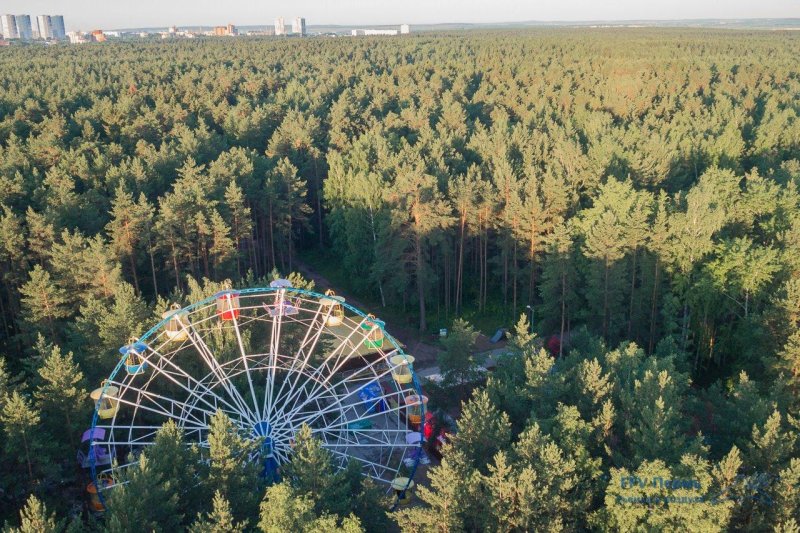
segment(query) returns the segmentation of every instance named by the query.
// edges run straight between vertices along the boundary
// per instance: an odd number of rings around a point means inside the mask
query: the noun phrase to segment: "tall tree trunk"
[[[242,278],[241,269],[241,261],[240,252],[241,254],[240,245],[240,237],[238,216],[234,216],[233,224],[234,228],[235,242],[236,257],[237,273],[238,278]]]
[[[483,257],[483,244],[484,236],[482,219],[480,222],[478,240],[478,260],[479,282],[478,307],[479,312],[482,311],[483,299],[483,283],[485,275],[484,269],[485,263]]]
[[[176,253],[174,239],[171,239],[170,244],[171,242],[172,257],[175,276],[176,282],[176,287],[180,287],[179,271],[178,266]]]
[[[136,294],[139,295],[141,294],[139,286],[138,278],[136,270],[136,266],[135,262],[134,253],[129,254],[131,270],[134,283],[134,286]]]
[[[25,454],[30,484],[33,485],[34,481],[34,477],[32,471],[32,465],[30,457],[30,453],[26,435],[23,430],[22,435],[23,443]]]
[[[4,299],[3,295],[0,295],[0,316],[2,316],[3,324],[2,337],[9,337],[10,335],[8,319],[4,303]],[[6,293],[10,294],[7,283],[5,282],[3,283],[5,290],[6,288]]]
[[[512,302],[512,316],[516,318],[517,306],[517,289],[518,277],[517,252],[518,248],[516,239],[514,239],[514,246],[512,266],[512,280],[513,278],[512,293],[513,297]]]
[[[488,241],[489,237],[488,232],[488,226],[487,226],[484,233],[483,250],[483,260],[484,264],[483,268],[484,272],[483,287],[483,303],[481,308],[485,310],[487,304],[488,292]]]
[[[273,269],[276,268],[275,246],[274,241],[274,230],[273,211],[273,207],[271,199],[269,205],[268,221],[269,227],[269,243],[270,257]]]
[[[563,349],[566,313],[566,270],[562,268],[561,285],[561,323],[559,343],[559,358],[563,357]]]
[[[293,264],[293,233],[292,229],[293,223],[292,218],[290,215],[288,227],[289,229],[287,237],[288,259],[288,269],[286,273],[287,277],[292,270]]]
[[[158,295],[158,287],[156,273],[154,258],[153,250],[151,242],[151,236],[148,228],[147,240],[148,238],[148,252],[150,260],[152,277],[154,286],[154,294]]]
[[[656,317],[656,313],[658,290],[660,270],[660,257],[656,255],[654,274],[653,289],[651,306],[650,327],[650,336],[648,353],[652,353],[654,348],[655,339]]]
[[[630,293],[629,312],[628,329],[627,334],[628,340],[632,340],[631,338],[633,319],[634,299],[635,289],[636,269],[637,263],[638,247],[635,247],[633,253],[633,261],[631,279]]]
[[[314,166],[315,189],[317,217],[319,245],[320,249],[324,248],[323,237],[323,228],[321,206],[321,193],[320,180],[318,172],[318,167],[317,158],[313,156]]]
[[[605,259],[604,286],[603,313],[603,325],[602,323],[603,338],[607,340],[608,336],[608,287],[609,269],[608,256],[606,256]]]
[[[378,248],[376,230],[375,232],[374,214],[372,206],[370,204],[369,208],[370,218],[370,226],[373,239],[373,250],[374,256],[377,260],[378,254]],[[379,292],[381,299],[382,307],[386,308],[386,301],[382,284],[382,279],[378,278],[378,284]]]
[[[508,292],[509,268],[508,237],[504,238],[502,255],[503,259],[503,297],[504,313],[508,311]]]
[[[455,302],[456,314],[461,313],[462,299],[463,273],[464,238],[465,236],[465,230],[466,218],[465,213],[462,212],[460,223],[460,235],[459,239],[458,262],[456,280],[456,291]]]
[[[420,235],[415,233],[416,272],[416,279],[418,292],[420,319],[420,333],[424,333],[427,328],[425,312],[426,314],[424,287],[423,260]]]

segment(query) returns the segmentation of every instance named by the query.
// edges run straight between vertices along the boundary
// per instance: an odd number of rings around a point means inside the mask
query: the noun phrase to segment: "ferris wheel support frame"
[[[259,423],[247,414],[266,420],[272,415],[280,402],[286,403],[293,401],[290,413],[283,412],[282,422],[300,412],[323,389],[334,390],[348,380],[342,379],[335,386],[325,385],[352,357],[366,337],[353,345],[354,347],[347,356],[337,363],[335,358],[333,368],[328,370],[328,375],[321,384],[317,378],[321,371],[335,355],[337,360],[346,343],[351,340],[356,331],[364,331],[363,324],[369,321],[373,327],[377,326],[383,335],[395,349],[387,353],[394,355],[406,355],[395,338],[386,332],[384,324],[344,301],[338,304],[361,318],[349,333],[313,372],[311,376],[307,376],[315,385],[311,392],[307,392],[305,400],[301,401],[302,391],[295,390],[304,372],[299,371],[296,367],[300,354],[304,356],[300,369],[306,366],[324,330],[323,326],[318,328],[308,348],[310,327],[306,333],[289,368],[278,368],[280,330],[282,325],[283,313],[279,312],[273,317],[269,351],[267,372],[271,372],[271,379],[266,380],[264,399],[260,413],[247,359],[259,353],[247,356],[239,327],[239,320],[235,315],[232,321],[244,371],[247,376],[254,409],[250,411],[248,404],[235,386],[230,383],[230,378],[196,329],[199,322],[188,321],[183,327],[189,340],[210,372],[205,377],[198,379],[188,374],[152,346],[147,345],[148,355],[143,359],[154,371],[188,392],[195,399],[194,404],[200,401],[212,408],[211,403],[201,395],[192,391],[189,385],[184,385],[161,365],[165,363],[195,388],[202,388],[216,400],[213,407],[224,412],[232,412],[220,407],[219,402],[239,415],[245,415],[249,423]],[[169,402],[173,405],[182,404],[182,410],[187,416],[178,416],[163,408],[159,410],[124,399],[120,396],[114,400],[138,409],[150,410],[168,418],[180,421],[183,428],[200,433],[208,428],[208,423],[195,418],[191,423],[187,417],[198,410],[207,416],[215,414],[193,405],[187,410],[188,404],[160,396],[159,399]],[[238,296],[243,296],[276,293],[278,304],[283,307],[287,293],[313,298],[318,307],[311,321],[312,325],[322,314],[323,305],[319,302],[327,296],[310,290],[291,287],[258,287],[238,290],[235,291]],[[95,403],[91,425],[93,433],[95,428],[105,428],[104,424],[98,425],[100,405],[110,386],[120,386],[137,391],[139,400],[148,391],[114,380],[123,369],[127,356],[123,355],[112,370],[108,379],[104,381],[99,398]],[[380,428],[375,430],[365,429],[349,429],[346,417],[342,422],[336,425],[318,429],[315,433],[323,437],[323,443],[327,442],[324,433],[340,433],[345,432],[348,436],[358,434],[400,432],[405,430]],[[98,441],[93,436],[89,443],[89,462],[91,477],[102,505],[106,505],[105,497],[99,483],[96,454],[93,450]],[[342,400],[356,394],[358,388],[341,397],[335,396],[337,402],[316,413],[312,413],[297,422],[309,424],[329,412],[335,412],[337,406],[342,414]],[[277,370],[286,371],[295,374],[294,381],[284,397],[280,397],[290,377],[283,380],[277,394],[272,394],[275,374]],[[398,395],[397,405],[379,413],[369,413],[358,419],[362,420],[390,412],[400,412],[405,409],[402,387],[394,393]],[[217,295],[212,295],[200,301],[181,308],[180,312],[189,313],[214,304]],[[139,341],[144,343],[154,336],[171,320],[172,316],[166,316],[140,337]],[[209,375],[213,375],[217,382],[227,394],[234,405],[211,390],[204,381]],[[411,370],[411,386],[418,396],[422,397],[422,388],[418,375]],[[404,491],[410,487],[420,461],[418,454],[411,468]],[[354,375],[366,369],[373,369],[378,363],[388,361],[389,356],[384,354],[384,358],[379,358],[358,369]],[[353,458],[334,447],[325,447],[334,456],[340,456],[343,461]],[[426,405],[421,401],[420,408],[421,416],[420,433],[425,425]],[[369,465],[375,470],[386,467],[360,457],[357,460],[364,464]],[[375,402],[374,398],[348,404],[348,408]],[[135,428],[153,430],[154,435],[158,430],[158,426],[131,426],[131,432]],[[372,379],[379,380],[391,373],[391,365],[390,368]],[[356,441],[346,447],[369,447],[369,444],[361,444]],[[153,443],[135,442],[131,434],[128,444],[144,445]],[[332,307],[328,307],[323,320],[330,316]],[[396,508],[400,499],[398,495],[391,510]],[[284,459],[289,459],[275,447],[275,453],[279,453]],[[275,435],[285,437],[288,429]],[[154,354],[158,361],[150,361]],[[422,439],[416,446],[421,449]],[[377,400],[382,402],[386,395]],[[124,463],[129,466],[136,463]],[[342,418],[341,414],[336,421]]]

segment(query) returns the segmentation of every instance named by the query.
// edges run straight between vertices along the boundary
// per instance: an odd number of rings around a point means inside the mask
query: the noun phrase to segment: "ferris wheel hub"
[[[261,421],[253,425],[253,432],[256,437],[269,437],[271,432],[271,427],[268,421]]]

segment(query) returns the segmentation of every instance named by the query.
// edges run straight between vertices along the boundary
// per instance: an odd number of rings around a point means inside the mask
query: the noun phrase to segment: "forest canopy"
[[[424,335],[459,318],[509,327],[531,305],[535,334],[558,340],[556,350],[543,351],[525,321],[517,328],[508,357],[463,406],[458,435],[420,493],[421,504],[391,516],[404,530],[677,529],[797,531],[800,526],[800,415],[800,33],[625,28],[417,34],[398,39],[238,39],[0,48],[0,512],[12,524],[43,531],[62,527],[83,490],[74,460],[77,439],[92,411],[86,396],[113,368],[118,347],[156,323],[171,301],[195,302],[224,279],[242,287],[297,269],[298,261],[332,272],[351,291],[384,313],[403,317]],[[247,466],[217,484],[214,471],[198,473],[208,486],[150,506],[151,516],[111,516],[104,526],[113,529],[207,527],[225,521],[231,528],[383,530],[387,522],[369,511],[381,497],[350,475],[347,505],[337,508],[296,481],[264,488],[253,501],[241,497]],[[630,503],[621,477],[693,479],[703,486],[703,502],[673,506]],[[174,472],[167,463],[147,462],[130,482],[150,487]],[[164,428],[162,446],[167,450],[179,429]],[[311,441],[314,461],[326,461]]]

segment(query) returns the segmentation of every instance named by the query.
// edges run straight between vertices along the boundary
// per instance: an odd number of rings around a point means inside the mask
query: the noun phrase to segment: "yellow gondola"
[[[342,297],[336,296],[334,291],[329,289],[325,293],[326,297],[321,299],[320,302],[323,306],[331,308],[325,324],[329,327],[335,327],[342,324],[345,316],[343,307],[341,304],[346,300]]]
[[[410,365],[414,362],[414,357],[410,355],[396,355],[390,358],[390,362],[392,366],[392,378],[399,384],[407,384],[411,382],[413,378]]]
[[[173,303],[170,309],[162,314],[162,319],[169,319],[164,327],[169,340],[176,342],[181,342],[188,339],[188,332],[186,328],[188,312],[182,311],[180,305],[176,303]]]
[[[397,503],[401,505],[408,504],[412,498],[415,485],[414,481],[406,477],[399,477],[392,480],[391,486],[397,497]]]
[[[90,394],[90,398],[94,401],[97,406],[97,411],[99,419],[112,419],[119,409],[119,404],[117,396],[120,390],[115,386],[111,386],[105,387],[106,383],[105,380],[101,385],[101,387],[94,390]]]

